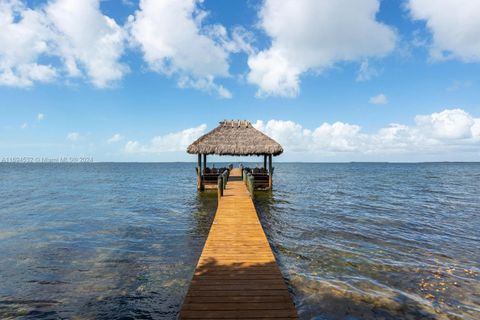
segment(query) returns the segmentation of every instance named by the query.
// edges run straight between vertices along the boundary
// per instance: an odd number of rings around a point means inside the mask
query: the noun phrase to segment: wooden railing
[[[242,170],[242,176],[243,180],[245,183],[252,199],[254,198],[255,184],[255,179],[253,175],[245,170]]]

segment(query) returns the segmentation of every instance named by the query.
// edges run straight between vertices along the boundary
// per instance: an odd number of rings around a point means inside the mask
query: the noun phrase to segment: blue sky
[[[0,158],[31,157],[91,157],[96,161],[187,161],[195,159],[184,152],[186,145],[224,119],[246,119],[284,145],[285,153],[279,161],[478,161],[480,157],[480,21],[480,4],[474,0],[451,1],[439,0],[379,1],[375,0],[275,1],[163,0],[128,1],[64,0],[36,1],[0,0]]]

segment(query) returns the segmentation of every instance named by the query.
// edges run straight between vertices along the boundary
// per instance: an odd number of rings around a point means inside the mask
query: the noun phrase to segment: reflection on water
[[[274,192],[258,194],[256,202],[264,226],[293,293],[301,317],[306,319],[383,318],[388,319],[417,318],[446,319],[480,319],[480,313],[480,233],[480,164],[278,164],[276,170]]]
[[[341,319],[370,318],[382,319],[423,318],[480,319],[480,234],[480,164],[276,164],[273,192],[258,192],[256,202],[266,232],[288,281],[301,317],[305,319]],[[206,237],[216,206],[216,193],[197,193],[194,164],[0,164],[0,318],[42,319],[73,318],[108,319],[172,319],[176,316]]]

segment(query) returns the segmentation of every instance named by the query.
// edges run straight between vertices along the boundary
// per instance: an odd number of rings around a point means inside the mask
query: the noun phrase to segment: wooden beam
[[[205,170],[207,166],[207,155],[205,154],[203,154],[203,164]]]
[[[266,171],[267,167],[267,156],[265,153],[264,158],[264,168]]]
[[[269,189],[272,189],[273,181],[272,177],[273,173],[272,158],[273,157],[271,153],[269,156]]]
[[[203,190],[202,175],[202,167],[201,154],[198,154],[197,172],[197,189],[199,190]]]

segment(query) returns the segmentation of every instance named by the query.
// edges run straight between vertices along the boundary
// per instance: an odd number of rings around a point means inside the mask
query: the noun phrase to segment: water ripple
[[[480,319],[479,305],[480,273],[480,240],[478,231],[480,227],[480,183],[471,177],[480,175],[480,164],[278,164],[275,173],[275,192],[259,195],[256,200],[266,232],[293,292],[301,317],[307,319],[380,318],[393,319],[416,318],[447,319]]]
[[[480,216],[480,164],[353,164],[277,164],[274,179],[275,191],[258,193],[256,200],[261,219],[302,319],[480,319],[480,313]],[[175,319],[207,234],[216,205],[216,193],[197,193],[193,164],[0,164],[0,318],[41,319],[73,318],[112,319]]]

